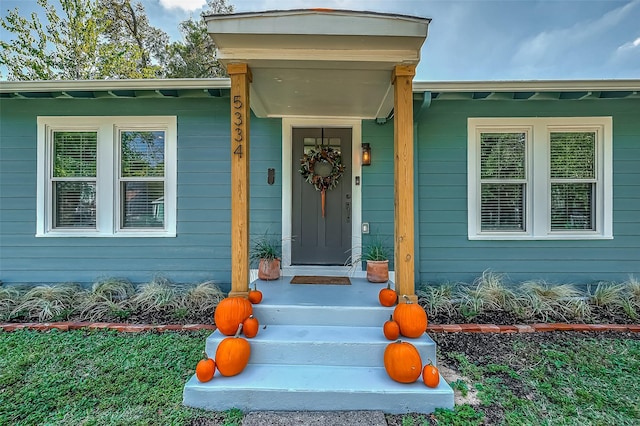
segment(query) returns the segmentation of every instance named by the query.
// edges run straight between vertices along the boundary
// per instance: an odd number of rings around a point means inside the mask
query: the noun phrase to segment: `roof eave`
[[[413,83],[413,92],[465,93],[470,92],[525,92],[612,91],[628,91],[635,92],[640,91],[640,79],[599,79],[597,80],[524,80],[502,81],[442,81],[438,82],[418,81]],[[64,80],[42,81],[0,81],[0,93],[85,91],[136,90],[163,90],[230,89],[230,82],[229,78],[220,78],[208,79],[142,79],[120,80]]]
[[[137,79],[115,80],[58,80],[36,81],[4,81],[0,82],[0,93],[27,92],[47,92],[70,91],[98,91],[121,90],[172,90],[205,89],[223,89],[231,87],[229,78],[203,78],[201,79]]]
[[[640,79],[596,79],[592,80],[527,80],[493,81],[468,81],[414,82],[413,88],[414,92],[432,91],[433,92],[530,92],[583,91],[636,91],[640,90]]]

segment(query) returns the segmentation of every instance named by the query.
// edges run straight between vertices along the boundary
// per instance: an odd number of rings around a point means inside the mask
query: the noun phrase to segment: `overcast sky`
[[[428,38],[422,50],[422,58],[415,81],[585,79],[640,78],[640,0],[361,0],[229,0],[237,12],[315,8],[328,8],[396,13],[432,18]],[[142,0],[152,25],[162,28],[174,39],[179,39],[178,23],[190,16],[198,16],[207,0]],[[16,6],[25,11],[35,10],[36,0],[0,0],[2,14]],[[2,32],[1,36],[4,40],[8,35]]]

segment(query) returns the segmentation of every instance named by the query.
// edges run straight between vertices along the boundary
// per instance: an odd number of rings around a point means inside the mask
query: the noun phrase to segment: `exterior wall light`
[[[362,146],[362,164],[363,166],[367,166],[371,165],[371,148],[369,143],[363,143]]]

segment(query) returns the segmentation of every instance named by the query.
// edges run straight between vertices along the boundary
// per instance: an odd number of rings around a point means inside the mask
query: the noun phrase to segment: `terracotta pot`
[[[383,283],[388,282],[389,278],[389,270],[388,266],[389,260],[384,260],[382,261],[367,261],[367,281],[375,283]]]
[[[276,280],[280,278],[280,259],[269,260],[265,259],[261,259],[259,264],[258,271],[258,278],[262,280]]]

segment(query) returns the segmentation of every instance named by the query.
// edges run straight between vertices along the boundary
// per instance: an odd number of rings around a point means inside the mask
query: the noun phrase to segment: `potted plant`
[[[262,280],[275,280],[280,278],[281,240],[277,237],[269,235],[265,234],[252,240],[249,256],[251,263],[258,266],[258,278]]]
[[[389,249],[384,245],[382,240],[376,237],[371,243],[363,247],[362,259],[366,261],[367,267],[367,281],[375,283],[383,283],[388,281],[389,277]]]

